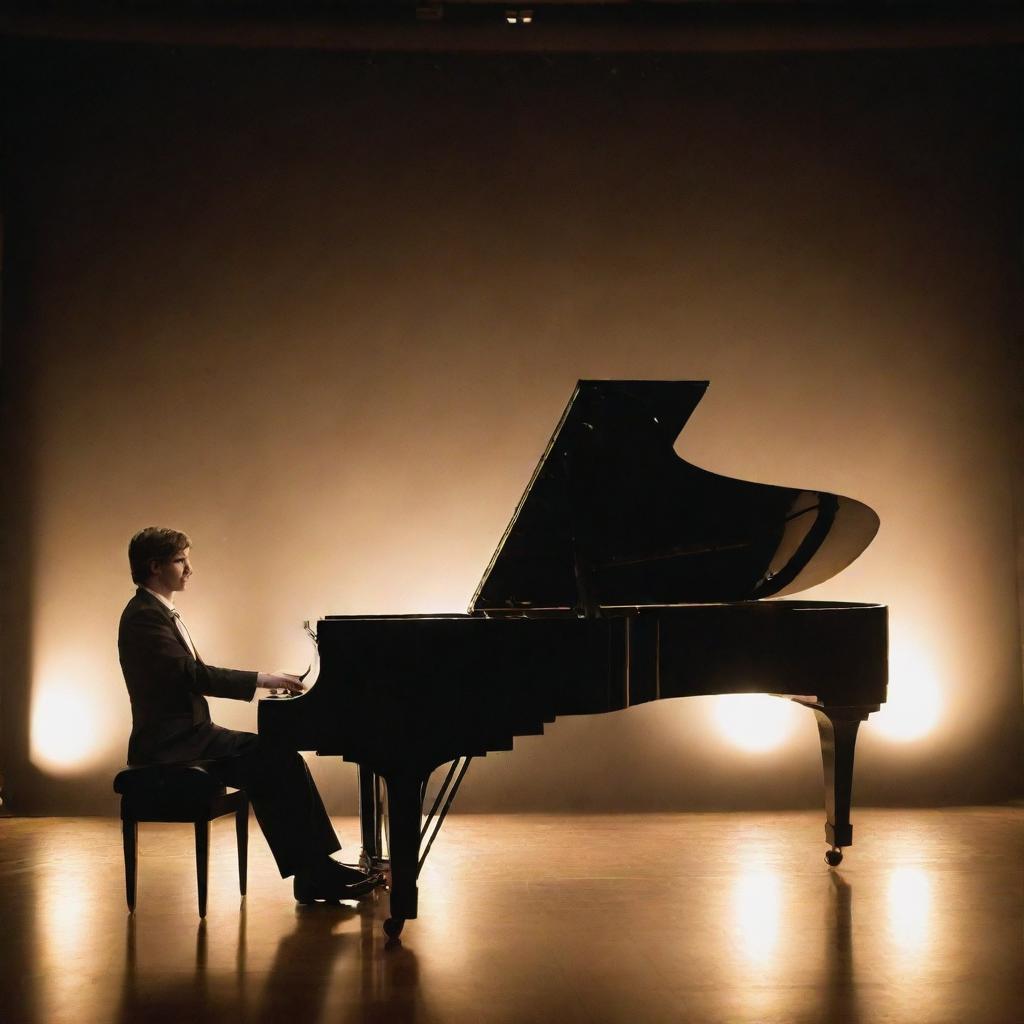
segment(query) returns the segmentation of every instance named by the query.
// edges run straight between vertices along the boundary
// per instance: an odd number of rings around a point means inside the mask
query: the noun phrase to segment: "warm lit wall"
[[[1003,56],[949,53],[648,57],[430,57],[25,46],[10,53],[4,355],[8,442],[4,729],[8,794],[22,812],[113,810],[108,781],[123,759],[130,717],[115,655],[116,620],[131,591],[124,550],[130,533],[149,523],[191,532],[196,579],[179,603],[207,660],[236,667],[299,668],[308,656],[300,622],[324,613],[463,610],[577,377],[710,378],[712,388],[676,447],[692,461],[737,477],[838,491],[870,503],[882,517],[880,536],[855,566],[809,595],[890,604],[895,704],[938,696],[935,725],[916,741],[887,738],[882,715],[861,732],[856,797],[862,804],[1004,799],[1018,788],[1021,695],[1009,464],[1018,218],[1011,153],[1013,70]],[[742,753],[719,734],[711,698],[559,723],[473,768],[462,808],[589,808],[813,806],[821,797],[814,719],[795,707],[789,739],[770,753]],[[316,771],[334,809],[351,809],[352,768],[321,764]],[[255,707],[213,702],[222,724],[254,728]],[[50,737],[64,722],[69,766],[55,763]]]

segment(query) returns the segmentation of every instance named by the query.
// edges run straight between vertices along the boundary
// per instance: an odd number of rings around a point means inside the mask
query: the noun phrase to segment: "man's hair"
[[[134,535],[129,542],[128,553],[132,579],[137,584],[144,584],[151,575],[150,566],[153,561],[161,562],[171,559],[182,550],[191,547],[191,541],[185,533],[167,528],[147,527]]]

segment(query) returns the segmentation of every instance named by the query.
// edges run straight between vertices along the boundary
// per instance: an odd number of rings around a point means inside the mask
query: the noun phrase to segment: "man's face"
[[[189,547],[180,551],[170,559],[162,562],[151,562],[151,569],[152,576],[162,589],[173,592],[184,591],[187,581],[192,573],[192,569],[189,558]]]

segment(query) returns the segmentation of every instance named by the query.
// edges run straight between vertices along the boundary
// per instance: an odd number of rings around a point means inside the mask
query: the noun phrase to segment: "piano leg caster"
[[[843,856],[842,850],[838,847],[834,847],[826,852],[824,859],[829,866],[833,867],[837,866],[842,862]]]
[[[405,919],[392,917],[385,920],[383,926],[385,934],[391,939],[397,939],[401,934],[405,923]]]

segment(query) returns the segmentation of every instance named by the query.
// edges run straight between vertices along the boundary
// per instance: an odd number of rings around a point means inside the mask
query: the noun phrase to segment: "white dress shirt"
[[[153,591],[146,586],[141,587],[153,596],[172,612],[176,629],[194,658],[199,659],[189,633],[182,620],[180,614],[172,603],[160,594]]]

